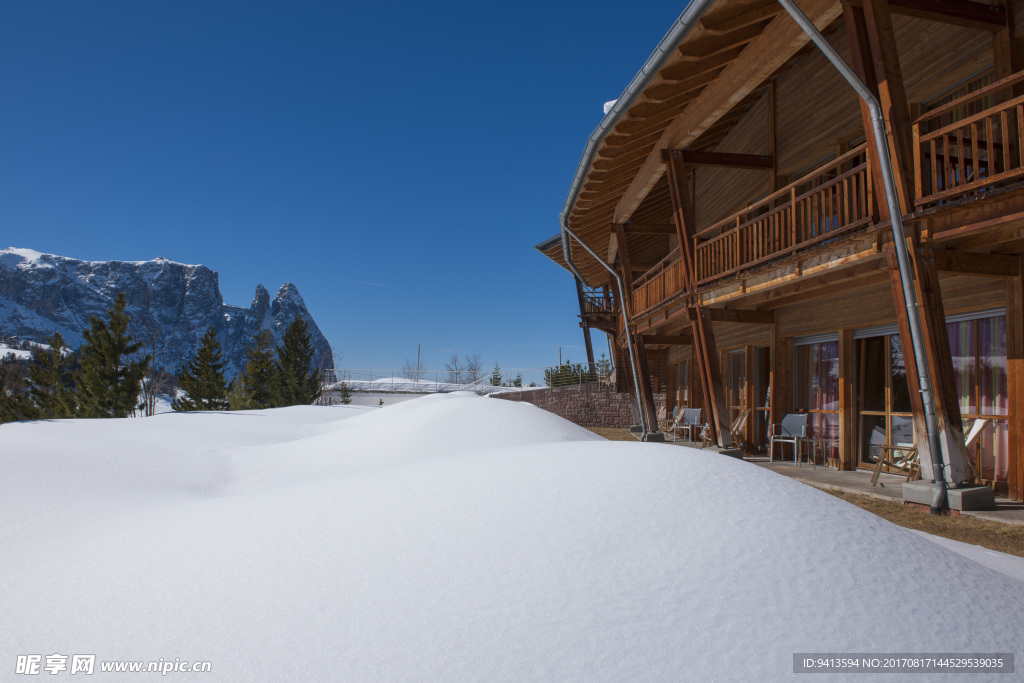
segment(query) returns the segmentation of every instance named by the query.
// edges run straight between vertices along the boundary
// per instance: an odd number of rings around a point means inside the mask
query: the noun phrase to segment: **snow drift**
[[[904,530],[831,496],[728,457],[665,445],[611,442],[529,405],[447,393],[381,408],[309,407],[221,414],[169,414],[143,420],[68,420],[0,426],[0,667],[10,673],[17,654],[92,653],[100,660],[210,660],[212,673],[171,675],[186,680],[790,680],[793,652],[1012,652],[1024,639],[1024,573],[1011,557],[995,572],[916,533]],[[928,599],[942,586],[943,601]]]

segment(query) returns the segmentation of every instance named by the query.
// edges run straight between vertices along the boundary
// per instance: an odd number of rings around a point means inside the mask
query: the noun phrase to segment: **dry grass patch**
[[[638,441],[637,437],[630,432],[629,428],[586,428],[590,431],[611,441]]]
[[[935,535],[1009,554],[1024,557],[1024,526],[990,521],[964,515],[955,516],[947,514],[932,516],[929,510],[897,501],[883,500],[863,495],[844,492],[833,488],[824,488],[826,492],[901,526],[926,532]]]

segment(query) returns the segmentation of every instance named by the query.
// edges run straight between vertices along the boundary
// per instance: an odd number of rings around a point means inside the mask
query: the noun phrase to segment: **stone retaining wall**
[[[557,388],[529,389],[519,392],[493,394],[491,398],[528,402],[584,427],[600,427],[627,428],[635,423],[632,416],[631,405],[635,406],[634,400],[629,393],[616,393],[612,388],[593,384]],[[665,404],[665,394],[654,394],[655,402],[659,411]]]

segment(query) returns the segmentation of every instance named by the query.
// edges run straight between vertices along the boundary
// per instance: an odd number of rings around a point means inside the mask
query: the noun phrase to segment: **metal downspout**
[[[586,280],[578,270],[572,260],[569,239],[570,235],[607,270],[616,278],[624,313],[626,303],[622,279],[611,267],[583,242],[581,238],[569,229],[568,218],[581,190],[599,146],[606,136],[610,133],[665,63],[676,47],[699,21],[713,0],[691,0],[688,5],[648,59],[590,136],[578,166],[559,218],[561,232],[563,257],[571,272],[585,284]],[[643,438],[649,433],[649,427],[643,410],[635,358],[633,354],[633,345],[627,315],[625,327],[631,367],[638,400]]]
[[[647,416],[644,410],[639,381],[639,376],[634,355],[634,346],[626,306],[625,290],[622,278],[614,269],[614,268],[598,255],[573,232],[565,226],[563,234],[567,234],[577,241],[588,253],[614,277],[617,283],[623,315],[625,319],[624,325],[634,385],[640,423],[642,431],[641,440],[646,442],[647,436],[651,432]]]
[[[882,178],[890,216],[903,291],[904,302],[909,318],[911,337],[925,417],[927,436],[931,457],[935,491],[931,507],[932,514],[938,514],[946,505],[946,486],[938,423],[933,400],[931,376],[924,351],[923,336],[916,295],[912,282],[912,269],[907,251],[901,211],[897,197],[891,159],[886,141],[884,121],[880,105],[874,96],[832,47],[813,24],[791,0],[778,0],[797,23],[864,101],[870,112]]]

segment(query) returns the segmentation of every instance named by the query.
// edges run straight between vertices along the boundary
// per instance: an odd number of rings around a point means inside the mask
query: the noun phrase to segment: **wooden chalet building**
[[[886,194],[869,111],[855,91],[777,0],[713,0],[698,21],[677,23],[589,141],[564,209],[560,235],[536,247],[577,278],[582,326],[606,331],[616,348],[619,388],[633,393],[648,425],[654,424],[654,395],[664,393],[667,406],[702,407],[720,446],[734,439],[766,449],[766,433],[785,413],[807,412],[816,433],[818,454],[844,470],[873,467],[881,444],[915,442],[928,461],[922,398]],[[1024,499],[1024,66],[1019,35],[1024,36],[1024,0],[795,0],[798,6],[881,103],[891,164],[913,275],[912,282],[943,444],[970,462],[970,478],[1016,500]],[[979,439],[965,452],[963,430],[980,418],[989,418]],[[743,434],[728,434],[733,418],[749,410]]]

